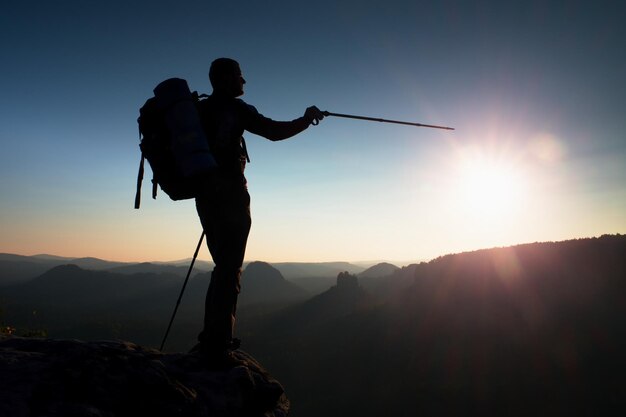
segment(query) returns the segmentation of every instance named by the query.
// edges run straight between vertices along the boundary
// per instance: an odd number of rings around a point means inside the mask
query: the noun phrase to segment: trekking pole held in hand
[[[191,273],[196,259],[201,246],[205,235],[204,231],[203,231],[195,251],[186,277],[175,307],[174,311],[171,318],[159,350],[163,350],[166,341],[179,306]]]
[[[400,121],[378,118],[369,117],[335,113],[324,111],[321,113],[325,116],[331,116],[347,118],[356,119],[360,120],[373,121],[406,125],[414,126],[419,127],[424,127],[440,129],[449,130],[455,130],[454,128],[450,127],[434,125],[418,123],[412,122]]]

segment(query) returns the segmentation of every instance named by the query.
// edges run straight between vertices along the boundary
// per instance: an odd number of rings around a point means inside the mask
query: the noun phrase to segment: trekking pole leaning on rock
[[[385,119],[344,114],[328,112],[329,111],[324,111],[321,113],[325,116],[330,116],[346,118],[356,119],[360,120],[373,121],[406,125],[414,126],[419,127],[424,127],[440,129],[449,130],[455,130],[454,128],[450,127],[434,125],[418,123]]]
[[[162,351],[169,333],[175,317],[187,284],[194,265],[195,261],[197,257],[205,235],[204,231],[203,231],[195,251],[186,277],[177,301],[167,329],[161,344],[160,349]]]

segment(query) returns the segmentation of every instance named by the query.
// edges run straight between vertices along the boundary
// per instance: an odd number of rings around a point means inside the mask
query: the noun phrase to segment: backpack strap
[[[142,151],[142,155],[140,163],[137,181],[137,187],[135,199],[135,209],[139,209],[140,205],[141,195],[141,187],[143,179],[144,171],[144,162],[145,158]]]
[[[246,142],[244,137],[241,137],[241,144],[243,152],[247,162],[249,163],[251,162],[247,149]]]
[[[156,199],[157,194],[158,184],[157,182],[153,177],[152,182],[152,198],[155,199]]]

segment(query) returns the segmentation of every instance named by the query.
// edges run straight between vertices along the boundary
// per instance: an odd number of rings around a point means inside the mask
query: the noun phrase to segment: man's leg
[[[205,302],[204,328],[197,339],[210,350],[223,351],[232,343],[235,320],[237,299],[240,289],[241,266],[244,258],[246,245],[251,223],[249,204],[250,199],[246,187],[242,186],[217,192],[209,198],[197,198],[196,203],[198,211],[207,239],[207,243],[215,264]]]

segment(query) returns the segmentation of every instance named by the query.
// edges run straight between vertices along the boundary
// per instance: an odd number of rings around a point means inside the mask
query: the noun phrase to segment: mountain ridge
[[[295,413],[307,417],[321,415],[333,404],[332,416],[425,415],[464,415],[476,411],[481,415],[576,415],[582,410],[592,410],[594,415],[623,415],[626,403],[622,372],[626,367],[623,352],[626,348],[626,304],[622,301],[626,288],[626,235],[604,235],[597,238],[525,244],[445,255],[428,262],[408,266],[377,282],[384,291],[367,291],[374,299],[354,309],[342,310],[345,300],[331,297],[327,292],[306,303],[306,314],[301,313],[303,304],[278,312],[253,338],[254,352],[290,390]],[[329,375],[343,376],[329,384]]]

